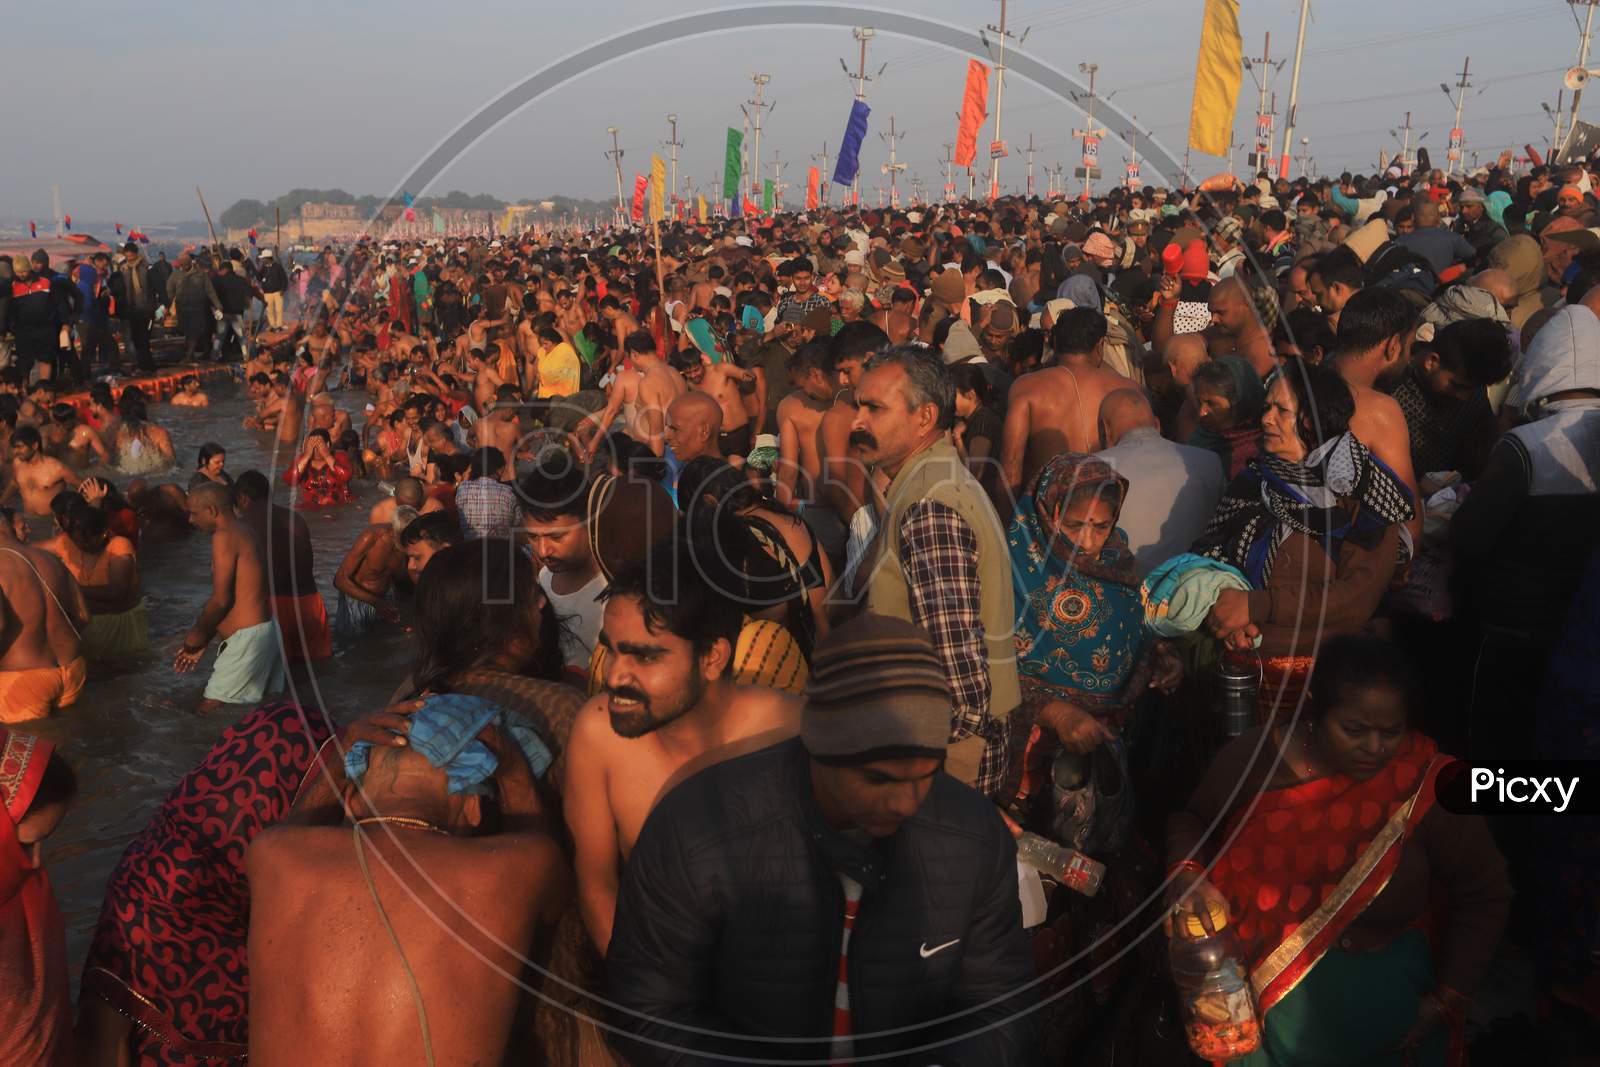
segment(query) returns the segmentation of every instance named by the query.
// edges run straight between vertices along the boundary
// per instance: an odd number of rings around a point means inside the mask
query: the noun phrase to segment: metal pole
[[[1001,124],[1001,113],[1003,105],[1003,98],[1005,67],[1007,0],[1000,0],[1000,20],[997,28],[998,38],[998,53],[994,134],[994,140],[997,144],[1002,141]],[[991,152],[990,189],[989,193],[991,201],[998,198],[1000,157]]]
[[[669,114],[668,119],[671,129],[670,139],[668,143],[671,153],[671,189],[670,200],[675,201],[680,199],[676,173],[678,160],[678,150],[681,146],[676,133],[677,118],[676,114]]]
[[[1034,192],[1034,162],[1035,150],[1032,133],[1030,133],[1027,151],[1027,165],[1026,194],[1027,198],[1032,199]]]
[[[1297,116],[1298,94],[1306,30],[1310,7],[1310,0],[1301,0],[1301,4],[1291,82],[1290,95],[1287,108],[1283,145],[1280,167],[1280,177],[1287,179],[1289,175],[1290,155]]]
[[[617,201],[617,207],[619,214],[625,214],[623,195],[622,176],[620,165],[622,154],[618,141],[618,127],[612,126],[607,128],[613,139],[613,150],[608,154],[613,159],[615,166]]]
[[[1577,66],[1587,71],[1592,32],[1592,28],[1596,4],[1599,0],[1582,0],[1588,8],[1580,41],[1580,47]],[[1582,93],[1581,84],[1574,92],[1568,125],[1568,137],[1575,130]],[[1558,156],[1561,146],[1559,140],[1556,149]]]
[[[762,124],[762,110],[767,106],[763,102],[764,87],[771,79],[769,74],[757,73],[751,76],[755,87],[755,98],[748,103],[755,108],[754,125],[754,141],[752,155],[755,165],[752,174],[759,185],[760,163],[760,148]],[[760,188],[753,188],[753,192],[759,196]]]
[[[1468,81],[1470,62],[1469,56],[1464,61],[1455,101],[1455,116],[1453,130],[1460,130],[1462,121],[1466,88],[1470,87]],[[1447,149],[1447,160],[1446,177],[1453,175],[1458,158],[1463,164],[1462,168],[1465,172],[1464,154],[1464,133],[1461,147],[1455,151],[1457,158],[1451,158]]]
[[[1093,115],[1095,96],[1095,83],[1099,64],[1089,64],[1088,71],[1090,78],[1089,97],[1087,110],[1086,137],[1094,136],[1095,132]],[[1087,200],[1091,193],[1093,168],[1088,165],[1087,159],[1085,159],[1084,195]]]

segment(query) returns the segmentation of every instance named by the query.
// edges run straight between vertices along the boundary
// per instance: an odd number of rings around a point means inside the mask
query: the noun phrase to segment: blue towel
[[[1141,593],[1144,604],[1146,629],[1158,636],[1173,637],[1198,630],[1221,592],[1226,589],[1247,591],[1251,588],[1242,573],[1226,563],[1185,552],[1164,562],[1149,574],[1143,582]]]
[[[433,766],[447,771],[449,794],[487,794],[490,790],[485,784],[495,773],[499,762],[489,748],[476,738],[480,731],[491,724],[507,732],[524,753],[534,777],[542,777],[554,760],[551,752],[535,730],[523,716],[478,696],[447,694],[426,697],[421,707],[412,717],[407,746],[427,758]],[[344,757],[345,773],[358,784],[367,772],[372,744],[360,741],[349,748]]]

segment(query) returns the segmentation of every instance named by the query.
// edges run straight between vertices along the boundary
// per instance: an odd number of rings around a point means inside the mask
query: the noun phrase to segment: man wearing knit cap
[[[857,410],[849,439],[864,463],[890,479],[877,535],[861,569],[868,610],[915,623],[930,632],[954,694],[949,772],[987,794],[997,790],[1005,774],[1006,721],[1021,699],[1012,634],[1014,622],[1009,556],[1002,528],[992,505],[949,439],[955,413],[954,385],[940,358],[918,346],[905,345],[881,352],[870,361],[856,391]]]
[[[1032,1064],[1038,1052],[1025,986],[1034,972],[1020,920],[1014,843],[993,805],[942,771],[952,701],[943,664],[925,630],[904,620],[866,613],[818,641],[798,737],[707,769],[669,792],[639,836],[622,881],[607,968],[610,995],[630,1012],[630,1034],[674,1049],[616,1036],[612,1042],[635,1064],[678,1063],[683,1050],[741,1060],[775,1056],[838,1061],[926,1048],[913,1063]],[[773,1046],[762,1037],[814,1038]]]
[[[1486,201],[1482,193],[1474,188],[1468,187],[1458,196],[1459,214],[1455,228],[1477,252],[1477,263],[1481,264],[1486,258],[1489,250],[1508,236],[1506,229],[1487,214]]]

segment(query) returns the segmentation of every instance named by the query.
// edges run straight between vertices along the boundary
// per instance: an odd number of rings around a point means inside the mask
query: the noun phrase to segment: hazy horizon
[[[214,216],[239,199],[269,200],[296,187],[342,188],[355,195],[388,193],[443,136],[510,85],[578,48],[663,17],[663,8],[633,0],[587,4],[583,21],[494,0],[443,15],[412,1],[339,9],[288,0],[271,9],[195,9],[165,0],[132,8],[97,0],[80,6],[36,5],[9,11],[13,84],[58,87],[30,97],[10,164],[0,176],[0,220],[51,220],[51,185],[60,185],[64,210],[78,218],[143,226],[199,219],[193,187],[202,186]],[[830,171],[853,93],[839,58],[855,63],[858,47],[844,27],[747,30],[663,45],[581,75],[519,113],[451,164],[427,192],[458,190],[501,197],[615,199],[608,124],[620,127],[625,187],[668,137],[667,113],[679,115],[680,171],[702,189],[720,179],[724,130],[740,125],[754,70],[771,73],[762,141],[762,176],[772,177],[773,150],[780,154],[792,204],[826,144]],[[1562,71],[1574,61],[1577,33],[1564,2],[1524,0],[1511,8],[1470,0],[1449,10],[1348,0],[1318,7],[1307,35],[1298,126],[1321,173],[1373,168],[1409,109],[1421,142],[1441,161],[1454,111],[1438,84],[1455,80],[1465,56],[1473,57],[1465,120],[1468,148],[1489,163],[1502,148],[1542,143],[1552,130],[1539,102],[1554,102]],[[1201,5],[1183,0],[1081,0],[1068,4],[1014,2],[1008,12],[1014,33],[1032,27],[1023,51],[1074,75],[1080,62],[1099,63],[1098,94],[1137,117],[1180,159],[1185,142]],[[966,56],[881,31],[871,44],[867,71],[888,70],[867,88],[873,115],[862,157],[862,187],[871,202],[888,150],[880,136],[895,117],[905,196],[915,176],[932,197],[943,185],[943,146],[953,140]],[[1082,113],[1013,73],[1007,77],[1002,121],[1013,154],[1003,163],[1002,184],[1021,192],[1029,134],[1036,145],[1035,189],[1044,191],[1046,165],[1076,166]],[[1297,0],[1246,0],[1240,19],[1247,54],[1257,56],[1270,30],[1273,59],[1291,57]],[[973,28],[998,19],[1000,4],[933,0],[881,6]],[[1257,94],[1247,71],[1238,101],[1236,138],[1252,138]],[[1120,172],[1127,151],[1112,128],[1100,155],[1107,180]],[[1290,65],[1275,77],[1280,125],[1288,97]],[[1199,176],[1226,169],[1226,160],[1195,156]]]

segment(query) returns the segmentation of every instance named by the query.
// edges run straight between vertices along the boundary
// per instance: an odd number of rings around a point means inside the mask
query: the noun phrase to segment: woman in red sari
[[[300,509],[314,509],[347,503],[355,499],[348,485],[355,472],[347,453],[333,449],[327,430],[316,429],[309,432],[299,455],[283,472],[283,481],[298,488],[294,505]]]
[[[41,857],[41,842],[57,826],[77,786],[72,770],[53,751],[53,744],[31,735],[0,728],[0,862],[0,1063],[67,1067],[73,1062],[64,923]]]
[[[1305,715],[1247,732],[1221,751],[1186,807],[1168,819],[1169,896],[1181,910],[1200,910],[1220,900],[1243,946],[1264,1024],[1261,1048],[1238,1063],[1253,1065],[1436,1064],[1459,1062],[1460,1032],[1468,999],[1490,964],[1504,926],[1511,894],[1502,860],[1481,817],[1452,814],[1435,804],[1435,778],[1447,762],[1428,738],[1408,728],[1417,690],[1407,663],[1390,645],[1364,636],[1344,636],[1324,643],[1313,671]]]

